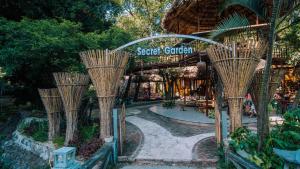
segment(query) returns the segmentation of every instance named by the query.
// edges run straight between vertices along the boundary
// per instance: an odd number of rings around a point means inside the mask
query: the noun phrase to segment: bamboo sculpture
[[[259,102],[259,97],[261,90],[261,85],[264,71],[262,70],[258,70],[255,74],[255,75],[251,84],[250,91],[251,96],[254,104],[257,109],[259,106],[260,100]],[[277,88],[280,86],[281,81],[284,76],[285,72],[286,72],[285,69],[272,69],[271,72],[270,76],[269,91],[269,101],[271,100],[275,93]]]
[[[46,110],[48,118],[48,138],[49,140],[53,140],[53,138],[59,135],[60,129],[60,112],[64,111],[63,110],[63,105],[59,92],[57,88],[52,88],[50,89],[38,89],[38,91],[42,100],[44,106]]]
[[[63,102],[64,107],[66,114],[66,119],[67,123],[65,141],[65,145],[68,145],[71,140],[74,140],[77,130],[77,118],[78,110],[80,106],[82,97],[88,85],[89,81],[89,76],[87,75],[76,73],[71,73],[62,72],[58,73],[53,74]]]
[[[81,58],[83,62],[88,70],[90,76],[95,87],[99,103],[100,115],[99,113],[100,119],[100,137],[103,139],[111,137],[111,125],[112,118],[111,116],[117,90],[120,83],[120,78],[123,73],[129,57],[128,53],[124,52],[119,52],[113,53],[107,50],[92,50],[86,51],[80,53]]]
[[[243,100],[252,79],[255,69],[259,62],[265,50],[267,45],[264,41],[258,41],[251,39],[245,41],[241,41],[238,43],[233,42],[232,44],[216,45],[210,46],[207,50],[209,56],[224,85],[224,90],[228,99],[228,101],[230,112],[230,131],[233,132],[237,128],[242,126],[242,108]]]

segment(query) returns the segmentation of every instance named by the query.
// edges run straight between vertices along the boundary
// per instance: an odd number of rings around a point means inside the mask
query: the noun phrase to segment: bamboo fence
[[[64,111],[63,110],[63,105],[59,92],[57,88],[52,88],[50,89],[38,89],[38,91],[42,100],[44,106],[46,110],[48,118],[48,138],[49,140],[53,140],[53,138],[59,135],[60,129],[60,112]]]
[[[267,45],[264,41],[251,39],[238,42],[234,42],[230,44],[223,43],[226,46],[220,45],[214,45],[210,46],[207,50],[209,56],[224,85],[224,90],[228,99],[228,103],[230,111],[230,131],[232,132],[237,128],[242,126],[242,108],[243,100],[251,81],[254,74],[256,68],[260,60],[266,49]]]
[[[54,77],[61,96],[66,114],[67,127],[66,130],[65,145],[68,145],[70,141],[75,139],[76,134],[77,130],[78,110],[80,106],[83,95],[88,86],[89,80],[89,76],[84,74],[60,72],[61,73],[54,73],[53,75]]]
[[[260,70],[256,72],[252,82],[251,85],[250,90],[251,88],[250,92],[253,102],[256,108],[260,107],[259,106],[260,101],[259,98],[261,90],[261,85],[264,71],[262,70]],[[276,91],[276,90],[280,85],[281,81],[283,78],[286,71],[287,70],[283,69],[277,68],[279,69],[273,69],[271,70],[269,88],[269,101],[272,99]]]
[[[129,54],[125,52],[112,52],[108,50],[91,50],[89,51],[80,52],[81,59],[88,70],[88,72],[96,89],[99,105],[100,113],[99,111],[100,121],[100,137],[103,139],[111,137],[112,133],[112,109],[114,105],[115,98],[118,88],[120,84],[120,77],[123,75],[125,67],[128,61]]]

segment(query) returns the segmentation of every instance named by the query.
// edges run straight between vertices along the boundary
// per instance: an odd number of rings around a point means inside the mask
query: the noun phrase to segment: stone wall
[[[31,118],[26,118],[18,125],[17,130],[13,133],[13,137],[12,139],[14,143],[21,147],[21,148],[26,150],[29,151],[45,160],[52,160],[52,154],[55,149],[54,144],[53,146],[52,142],[44,142],[44,143],[36,141],[31,138],[24,135],[20,132],[20,130],[23,124],[27,124],[34,120],[37,121],[46,121],[47,119],[38,118],[30,117]]]

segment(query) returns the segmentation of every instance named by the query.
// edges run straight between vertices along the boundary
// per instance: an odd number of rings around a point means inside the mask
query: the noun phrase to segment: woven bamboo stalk
[[[100,112],[99,111],[100,123],[100,137],[103,139],[108,138],[112,136],[112,109],[114,105],[115,98],[118,88],[120,84],[120,78],[123,74],[127,63],[128,62],[129,54],[125,52],[111,52],[108,50],[92,50],[88,51],[80,52],[81,59],[86,67],[91,78],[94,86],[95,86],[98,99]]]
[[[68,145],[70,141],[74,140],[76,137],[78,118],[78,110],[80,106],[82,98],[82,97],[88,86],[89,82],[89,76],[87,75],[76,73],[71,73],[61,72],[59,73],[54,73],[53,75],[54,77],[62,99],[66,115],[66,121],[67,123],[65,141],[65,145]]]
[[[259,96],[261,89],[261,85],[264,71],[262,70],[260,70],[256,72],[252,82],[251,85],[250,90],[251,88],[250,92],[253,102],[256,108],[260,107],[259,106],[260,101],[259,100]],[[280,85],[281,81],[283,78],[286,71],[285,69],[272,69],[271,72],[269,87],[269,101],[272,99],[276,91],[276,90]]]
[[[42,100],[44,106],[47,113],[48,121],[48,138],[49,140],[53,140],[54,137],[59,136],[60,132],[60,112],[64,111],[63,110],[63,105],[59,92],[57,88],[52,88],[50,89],[38,89],[38,91]]]
[[[224,85],[224,90],[228,99],[228,101],[230,112],[230,131],[232,132],[237,128],[242,126],[242,100],[246,93],[260,59],[264,53],[267,46],[265,42],[260,40],[248,39],[250,40],[241,41],[237,43],[234,42],[230,44],[220,45],[214,45],[210,46],[207,50],[209,56]]]

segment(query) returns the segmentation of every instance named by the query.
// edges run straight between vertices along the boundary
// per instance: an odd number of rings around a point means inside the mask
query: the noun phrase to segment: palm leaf
[[[263,0],[226,0],[222,3],[220,4],[219,9],[219,13],[221,13],[225,10],[231,6],[238,5],[242,6],[250,10],[256,14],[259,18],[264,19],[266,18],[266,11],[263,4]]]
[[[249,27],[250,24],[247,18],[236,13],[232,14],[234,15],[231,15],[227,18],[220,22],[220,23],[211,34],[210,37],[212,39],[214,39],[224,34],[225,33],[232,32],[236,28]]]

